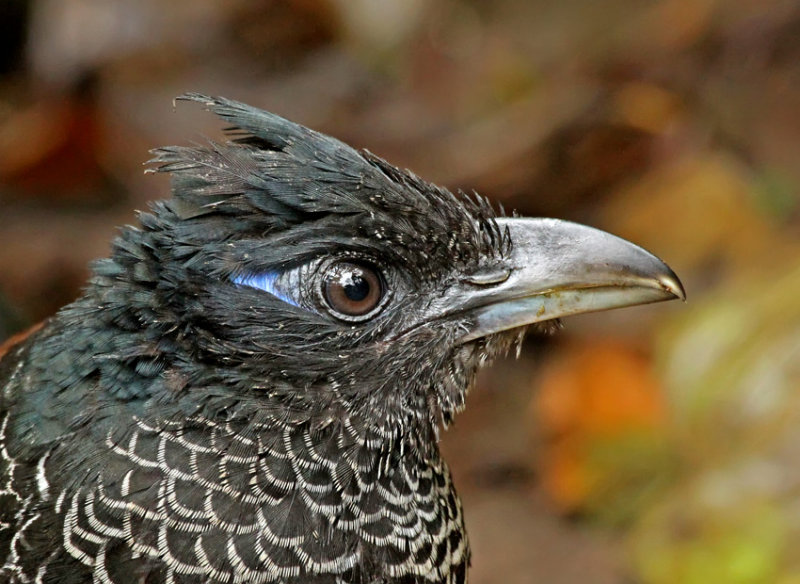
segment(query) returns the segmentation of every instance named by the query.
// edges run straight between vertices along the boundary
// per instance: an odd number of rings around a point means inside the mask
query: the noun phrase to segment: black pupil
[[[349,274],[343,285],[344,292],[347,298],[352,301],[357,302],[361,301],[368,297],[370,290],[370,284],[363,276],[356,274]]]

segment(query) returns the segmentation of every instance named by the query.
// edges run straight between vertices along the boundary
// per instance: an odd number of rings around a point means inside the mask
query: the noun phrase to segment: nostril
[[[494,267],[489,269],[483,269],[463,277],[463,281],[476,285],[481,286],[495,285],[506,281],[510,277],[511,269],[503,267],[501,268]]]

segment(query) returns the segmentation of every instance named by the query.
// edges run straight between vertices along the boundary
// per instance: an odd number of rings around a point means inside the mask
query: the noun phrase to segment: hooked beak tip
[[[682,283],[675,273],[670,270],[670,273],[662,275],[658,277],[658,282],[665,290],[684,302],[686,302],[686,294],[685,289]]]

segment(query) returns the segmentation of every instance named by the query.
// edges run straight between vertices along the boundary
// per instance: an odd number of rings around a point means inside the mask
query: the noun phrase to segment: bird
[[[470,553],[461,503],[439,449],[439,434],[462,408],[479,368],[518,346],[528,330],[550,331],[566,315],[686,297],[680,280],[663,261],[632,243],[597,229],[562,220],[509,215],[477,194],[452,193],[378,157],[256,107],[224,98],[189,92],[179,99],[200,103],[229,125],[225,139],[156,149],[150,171],[171,174],[171,195],[138,215],[137,225],[121,228],[108,257],[95,262],[82,295],[29,333],[7,342],[0,354],[0,581],[15,584],[223,584],[462,584],[467,582]]]

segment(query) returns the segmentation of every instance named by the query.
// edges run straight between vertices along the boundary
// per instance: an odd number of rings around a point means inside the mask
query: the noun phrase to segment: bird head
[[[228,142],[155,150],[156,170],[172,173],[172,197],[141,217],[142,228],[127,231],[117,240],[110,267],[98,271],[136,285],[145,301],[137,319],[182,348],[183,359],[264,408],[322,420],[346,414],[360,418],[383,434],[411,432],[448,422],[461,407],[478,368],[513,345],[528,327],[550,328],[555,319],[569,314],[684,297],[678,278],[662,261],[635,245],[595,229],[563,221],[498,216],[488,202],[477,196],[457,196],[373,155],[274,115],[230,100],[190,94],[182,98],[199,102],[232,125]]]

